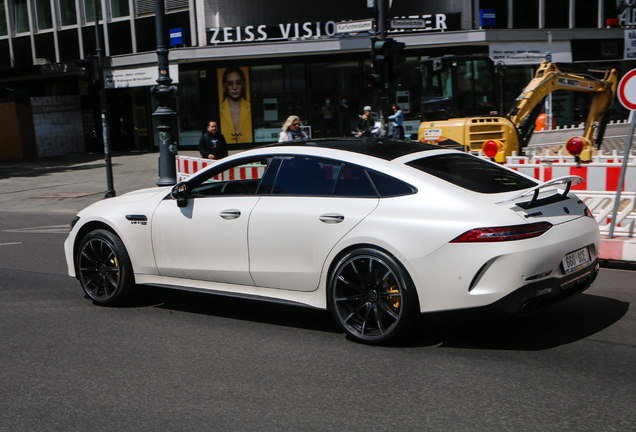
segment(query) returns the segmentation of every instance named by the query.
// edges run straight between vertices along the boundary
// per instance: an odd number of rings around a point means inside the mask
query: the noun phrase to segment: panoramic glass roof
[[[412,141],[401,141],[379,138],[325,138],[323,139],[311,139],[306,141],[290,142],[283,142],[265,146],[265,147],[286,146],[318,147],[336,149],[354,152],[372,156],[387,160],[392,160],[408,154],[429,150],[440,150],[439,146]]]

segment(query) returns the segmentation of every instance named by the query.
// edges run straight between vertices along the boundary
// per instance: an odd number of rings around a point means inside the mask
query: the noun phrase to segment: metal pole
[[[155,0],[155,9],[158,67],[159,72],[157,81],[158,85],[153,88],[157,102],[157,109],[152,115],[158,119],[159,123],[158,128],[160,153],[159,162],[159,177],[158,186],[167,186],[176,184],[176,173],[175,158],[178,146],[178,139],[175,129],[175,124],[177,113],[173,109],[174,98],[177,88],[171,85],[172,81],[169,74],[168,49],[165,42],[165,32],[163,26],[165,11],[164,0]]]
[[[546,130],[552,130],[552,93],[549,93],[546,101],[547,105],[546,124]],[[551,57],[552,55],[551,51],[552,47],[552,36],[551,31],[547,31],[548,39],[548,57],[550,62],[552,61]]]
[[[636,115],[634,115],[634,111],[631,111],[631,121],[624,152],[623,155],[623,160],[617,188],[616,196],[612,216],[608,238],[612,240],[618,211],[620,203],[620,199],[627,167],[627,163],[629,159],[631,146],[635,123],[636,123]]]
[[[383,66],[381,73],[380,104],[380,111],[381,131],[380,135],[387,135],[388,125],[387,119],[388,115],[389,85],[389,62],[392,59],[384,59]],[[386,0],[377,0],[378,8],[377,26],[378,32],[378,39],[384,42],[387,38],[387,13]]]
[[[109,146],[109,133],[107,117],[107,104],[105,92],[105,84],[100,39],[97,0],[93,0],[94,12],[96,47],[96,52],[98,60],[98,68],[99,78],[98,87],[100,103],[102,134],[104,149],[107,178],[107,190],[105,194],[105,198],[109,198],[117,195],[114,189],[113,179],[112,164]]]

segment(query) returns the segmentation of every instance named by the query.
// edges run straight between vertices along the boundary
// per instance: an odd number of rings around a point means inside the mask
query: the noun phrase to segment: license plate
[[[590,256],[589,252],[588,247],[584,247],[565,256],[562,260],[563,265],[565,273],[567,274],[584,268],[590,264]]]

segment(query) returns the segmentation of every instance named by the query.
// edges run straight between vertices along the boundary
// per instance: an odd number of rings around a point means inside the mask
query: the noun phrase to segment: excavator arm
[[[608,119],[608,115],[613,103],[618,81],[616,69],[599,70],[594,68],[582,72],[565,69],[565,65],[561,65],[544,61],[537,70],[534,77],[518,97],[517,103],[507,116],[520,132],[524,145],[530,139],[526,130],[534,124],[534,118],[538,113],[539,104],[547,95],[557,90],[575,91],[593,93],[592,103],[585,124],[584,137],[590,145],[593,141],[595,129],[598,129],[597,138],[597,145],[599,146]],[[603,77],[599,79],[589,74],[592,72],[603,73]],[[526,131],[521,129],[521,124],[530,116],[525,126]]]

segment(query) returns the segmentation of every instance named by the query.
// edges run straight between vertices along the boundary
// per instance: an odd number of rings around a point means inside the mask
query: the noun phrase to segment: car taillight
[[[594,217],[592,213],[586,205],[585,210],[585,216],[590,217],[590,218],[594,219]]]
[[[511,241],[527,239],[537,237],[548,231],[553,225],[548,222],[538,222],[533,224],[483,228],[477,228],[466,232],[451,241],[451,243],[493,242]]]

